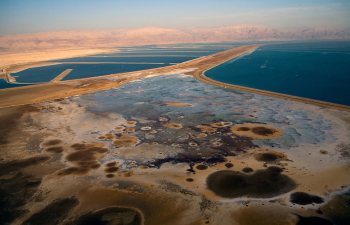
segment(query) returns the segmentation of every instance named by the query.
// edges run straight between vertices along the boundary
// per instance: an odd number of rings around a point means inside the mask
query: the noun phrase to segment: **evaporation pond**
[[[40,67],[30,68],[16,73],[10,74],[16,78],[17,82],[24,83],[34,83],[49,82],[61,73],[67,69],[74,69],[62,80],[68,80],[100,76],[118,73],[130,72],[135,71],[156,68],[169,65],[167,64],[58,64],[60,65],[55,65]]]
[[[141,63],[139,62],[146,63],[179,63],[184,62],[198,57],[189,56],[191,57],[185,56],[176,57],[172,56],[159,56],[139,57],[132,57],[125,56],[121,57],[82,57],[63,59],[51,61],[54,62],[130,62]]]

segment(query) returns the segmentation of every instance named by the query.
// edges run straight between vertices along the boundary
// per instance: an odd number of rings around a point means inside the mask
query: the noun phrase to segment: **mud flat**
[[[149,225],[182,224],[262,225],[273,224],[336,224],[345,225],[349,222],[350,208],[348,203],[350,196],[350,144],[348,136],[350,129],[350,113],[296,102],[218,87],[201,82],[185,74],[189,70],[179,70],[178,74],[163,76],[151,76],[128,82],[128,76],[120,77],[125,83],[114,88],[27,105],[0,108],[0,182],[1,206],[0,215],[2,222],[10,224],[100,224],[140,224]]]

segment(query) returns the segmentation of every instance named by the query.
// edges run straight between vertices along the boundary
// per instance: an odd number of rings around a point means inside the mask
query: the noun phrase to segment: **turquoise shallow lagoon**
[[[312,43],[295,43],[273,44],[262,46],[250,54],[246,54],[238,59],[227,62],[205,72],[206,76],[212,79],[226,83],[270,91],[303,97],[346,105],[350,105],[350,42],[314,42]]]

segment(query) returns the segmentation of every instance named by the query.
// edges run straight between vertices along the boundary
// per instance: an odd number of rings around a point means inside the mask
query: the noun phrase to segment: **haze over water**
[[[250,54],[246,54],[238,59],[229,61],[205,72],[206,76],[215,80],[231,84],[275,92],[313,99],[347,105],[350,105],[350,41],[338,42],[325,42],[286,43],[278,44],[271,44],[260,47]]]

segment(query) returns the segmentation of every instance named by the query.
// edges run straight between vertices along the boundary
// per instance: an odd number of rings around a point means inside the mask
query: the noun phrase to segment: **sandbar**
[[[51,82],[58,82],[64,78],[66,76],[73,70],[71,69],[67,69],[64,71],[52,80]]]

